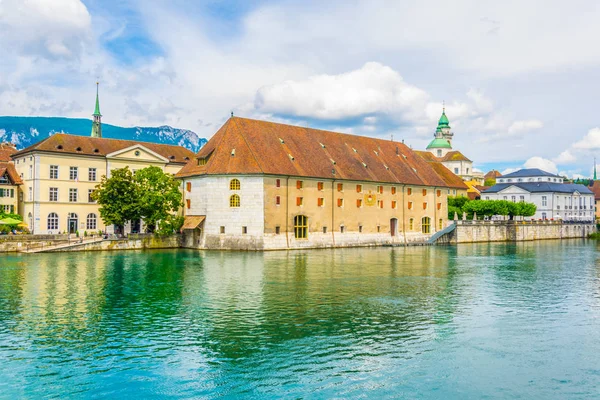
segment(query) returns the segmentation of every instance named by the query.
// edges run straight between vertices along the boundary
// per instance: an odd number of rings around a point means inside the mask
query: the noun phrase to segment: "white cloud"
[[[289,80],[282,83],[262,87],[257,91],[254,103],[257,111],[329,120],[344,119],[379,113],[394,115],[400,119],[413,120],[421,118],[428,98],[427,92],[405,82],[398,72],[387,66],[374,62],[369,62],[359,69],[337,75],[316,75],[300,81]]]
[[[576,161],[577,159],[571,152],[570,150],[566,150],[562,152],[557,157],[552,160],[553,161],[558,164],[570,164]]]
[[[573,149],[580,149],[589,150],[600,149],[600,128],[594,128],[590,129],[583,139],[573,144]]]
[[[508,134],[512,136],[538,129],[540,129],[543,127],[543,123],[538,120],[521,120],[513,122],[508,129]]]
[[[513,172],[515,172],[521,169],[522,168],[507,168],[502,171],[501,170],[501,175],[504,175],[509,174]]]
[[[553,161],[537,156],[535,156],[528,159],[524,164],[524,168],[538,168],[547,172],[558,174],[558,169],[556,165]]]

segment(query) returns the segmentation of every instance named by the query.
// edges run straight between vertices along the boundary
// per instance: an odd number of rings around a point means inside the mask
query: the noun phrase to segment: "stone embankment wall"
[[[65,234],[63,235],[4,235],[0,236],[0,252],[19,252],[31,249],[36,249],[69,243],[69,236]]]
[[[51,250],[51,252],[89,251],[133,250],[154,249],[182,248],[182,235],[173,235],[164,237],[151,235],[129,235],[129,237],[124,239],[104,240],[100,242],[84,243],[68,247]]]
[[[564,223],[557,221],[456,221],[457,225],[455,230],[439,239],[435,244],[451,244],[485,242],[522,241],[552,239],[585,238],[591,233],[595,232],[596,228],[595,224],[585,223]]]

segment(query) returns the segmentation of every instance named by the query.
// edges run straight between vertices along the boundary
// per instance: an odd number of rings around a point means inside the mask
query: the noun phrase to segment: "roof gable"
[[[135,145],[124,148],[108,154],[106,154],[106,158],[112,158],[128,160],[157,161],[158,162],[168,163],[170,160],[153,151],[140,144],[135,144]]]

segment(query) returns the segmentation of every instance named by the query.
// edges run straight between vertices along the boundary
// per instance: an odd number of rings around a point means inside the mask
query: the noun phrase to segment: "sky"
[[[596,114],[600,84],[600,49],[596,43],[600,33],[600,1],[490,1],[482,0],[428,1],[379,0],[279,1],[256,0],[0,0],[0,115],[90,117],[94,110],[95,82],[99,80],[103,122],[124,126],[152,126],[165,125],[192,130],[209,139],[231,114],[401,141],[417,149],[424,149],[433,136],[444,102],[454,135],[453,146],[474,161],[475,167],[485,172],[492,168],[505,172],[524,167],[536,167],[573,177],[591,177],[595,156],[600,154],[600,122]]]

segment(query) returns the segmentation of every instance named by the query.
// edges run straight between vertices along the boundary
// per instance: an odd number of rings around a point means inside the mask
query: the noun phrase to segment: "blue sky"
[[[100,79],[102,111],[106,122],[123,125],[169,125],[193,130],[209,138],[233,111],[237,115],[366,135],[403,140],[417,150],[424,148],[432,137],[443,101],[455,135],[454,146],[475,161],[477,168],[506,170],[525,166],[536,167],[573,176],[590,176],[600,144],[600,122],[596,117],[596,99],[600,84],[600,57],[595,39],[600,36],[600,5],[592,1],[426,1],[354,0],[306,1],[69,0],[1,0],[0,5],[0,51],[0,115],[31,115],[89,117],[93,109],[95,79]]]

